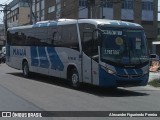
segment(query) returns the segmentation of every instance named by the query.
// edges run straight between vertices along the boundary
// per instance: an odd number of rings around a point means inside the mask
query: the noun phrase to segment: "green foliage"
[[[148,83],[150,85],[156,87],[160,87],[160,79],[156,79]]]

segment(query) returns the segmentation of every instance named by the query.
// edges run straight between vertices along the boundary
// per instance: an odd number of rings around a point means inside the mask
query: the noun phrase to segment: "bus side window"
[[[93,40],[93,36],[94,38],[93,33],[94,35],[93,31],[94,31],[96,27],[94,25],[90,24],[82,23],[83,24],[79,24],[80,33],[82,44],[82,49],[85,54],[91,57],[93,56],[94,53],[95,55],[95,49],[93,54],[93,48],[94,44],[96,44]],[[98,45],[96,49],[97,49],[97,55],[98,53]]]
[[[56,27],[52,26],[48,28],[48,37],[47,37],[49,45],[53,45],[52,46],[54,45],[56,40],[56,36],[57,32],[58,32]]]
[[[92,33],[90,32],[84,32],[83,34],[82,45],[82,49],[85,54],[91,57],[92,55],[91,50],[92,52]]]
[[[78,36],[76,24],[71,24],[69,25],[64,25],[60,27],[62,28],[59,28],[58,33],[60,34],[59,36],[59,38],[60,36],[59,41],[61,41],[61,44],[59,44],[63,47],[67,47],[72,49],[79,50],[79,47]]]

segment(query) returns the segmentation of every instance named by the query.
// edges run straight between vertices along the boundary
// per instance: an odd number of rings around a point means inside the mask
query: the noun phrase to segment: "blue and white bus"
[[[6,63],[11,67],[22,70],[25,77],[29,76],[31,72],[38,73],[65,79],[70,81],[73,87],[79,87],[80,83],[87,83],[103,87],[138,86],[144,86],[148,83],[149,71],[149,57],[147,47],[147,42],[143,27],[138,24],[134,23],[121,21],[100,19],[81,19],[77,20],[73,19],[61,19],[56,21],[49,21],[39,22],[32,25],[9,28],[8,30],[7,41],[6,50],[7,48],[6,57]]]

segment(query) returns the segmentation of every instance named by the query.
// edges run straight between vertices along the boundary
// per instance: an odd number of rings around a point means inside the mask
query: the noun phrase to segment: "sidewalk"
[[[149,81],[151,81],[155,79],[160,79],[160,71],[158,72],[150,72],[149,75]]]

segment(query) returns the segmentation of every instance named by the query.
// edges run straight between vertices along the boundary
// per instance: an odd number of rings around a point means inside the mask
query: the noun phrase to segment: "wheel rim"
[[[77,86],[78,81],[79,83],[78,76],[77,74],[73,74],[72,76],[72,80],[73,86]]]

